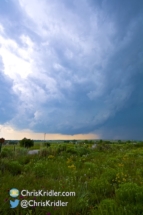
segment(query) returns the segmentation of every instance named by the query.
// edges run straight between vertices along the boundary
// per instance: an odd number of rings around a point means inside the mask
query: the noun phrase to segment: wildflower
[[[119,164],[117,165],[121,167],[125,165],[121,163],[122,164]]]
[[[72,164],[71,166],[68,166],[68,168],[73,169],[76,167]]]
[[[55,157],[53,155],[49,155],[48,158],[51,159]]]
[[[67,164],[71,163],[72,161],[72,159],[70,158],[67,159]]]

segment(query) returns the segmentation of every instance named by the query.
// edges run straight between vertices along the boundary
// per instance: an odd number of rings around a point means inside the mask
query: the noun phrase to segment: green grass
[[[47,148],[38,144],[31,148],[33,149],[40,149],[40,153],[37,155],[27,155],[27,150],[16,145],[15,152],[13,146],[3,146],[0,161],[0,189],[1,193],[0,198],[0,214],[35,215],[60,215],[111,215],[143,215],[143,149],[142,145],[137,146],[130,144],[100,144],[93,150],[90,145],[54,144]],[[62,192],[75,192],[77,196],[62,197],[64,196],[37,197],[36,196],[36,201],[55,200],[61,200],[68,203],[67,207],[30,207],[26,209],[22,209],[19,205],[16,209],[11,209],[9,201],[14,199],[8,195],[11,188],[16,188],[20,190],[25,189],[30,191],[35,190],[52,190]],[[20,200],[26,199],[27,200],[34,199],[35,197],[26,197],[18,196]]]

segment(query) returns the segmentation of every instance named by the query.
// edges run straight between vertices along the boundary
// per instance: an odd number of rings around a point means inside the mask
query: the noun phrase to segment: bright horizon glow
[[[35,133],[31,131],[26,129],[27,130],[16,130],[13,128],[9,126],[4,126],[3,128],[1,124],[0,129],[1,127],[0,133],[0,137],[2,137],[6,140],[20,140],[24,138],[29,138],[35,140],[44,140],[44,133]],[[91,133],[87,134],[68,135],[58,134],[50,134],[46,133],[45,138],[45,140],[75,140],[73,139],[80,140],[98,139],[101,138],[97,135]]]

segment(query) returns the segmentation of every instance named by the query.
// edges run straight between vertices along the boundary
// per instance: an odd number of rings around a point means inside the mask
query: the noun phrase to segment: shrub
[[[33,170],[36,177],[44,177],[47,172],[46,168],[45,167],[42,162],[38,162],[34,165]]]
[[[77,150],[73,148],[69,148],[68,150],[67,148],[67,153],[74,154],[72,155],[78,154]]]
[[[16,175],[21,174],[22,170],[22,165],[17,161],[3,161],[3,163],[2,163],[4,171],[8,170],[12,175]]]
[[[116,178],[117,170],[116,170],[112,168],[107,168],[103,174],[102,173],[102,177],[106,179],[109,183],[113,183],[113,182]]]
[[[28,149],[24,148],[19,148],[17,149],[16,150],[16,154],[20,156],[22,156],[27,155],[28,151]]]
[[[115,200],[111,199],[105,199],[101,201],[99,207],[98,206],[99,211],[103,212],[100,214],[105,214],[116,215],[118,208],[116,203]]]
[[[48,142],[45,142],[44,145],[46,147],[50,147],[52,145]]]
[[[123,184],[122,183],[117,191],[116,189],[116,198],[118,202],[118,204],[122,205],[128,212],[128,214],[135,215],[133,214],[142,215],[143,213],[143,204],[142,206],[143,198],[143,187],[139,187],[136,183],[130,182],[129,183]]]
[[[104,178],[96,178],[92,180],[91,181],[89,184],[89,191],[91,196],[90,197],[91,201],[95,201],[98,202],[106,198],[108,198],[112,195],[114,187],[113,189],[113,186]]]
[[[87,155],[89,153],[89,149],[88,149],[85,147],[80,147],[82,148],[78,148],[77,153],[78,151],[79,156]]]
[[[42,148],[44,149],[41,149],[39,153],[41,157],[47,157],[49,154],[49,150],[46,148]]]
[[[11,157],[14,155],[14,151],[12,151],[12,150],[7,148],[3,148],[2,153],[1,151],[1,156],[2,158]]]
[[[63,152],[67,150],[67,146],[65,145],[59,145],[57,151],[58,153]]]
[[[123,184],[120,185],[119,189],[116,190],[116,196],[119,202],[124,205],[129,204],[133,204],[142,203],[143,201],[143,187],[139,187],[136,183],[130,182]]]
[[[107,151],[112,149],[112,147],[110,145],[103,143],[99,144],[98,143],[96,149],[99,151]]]
[[[134,143],[134,147],[143,147],[143,142],[139,142],[135,144]]]
[[[25,157],[20,157],[19,159],[19,163],[23,165],[28,164],[30,162],[31,158],[28,156],[23,156]]]
[[[30,139],[24,138],[19,142],[21,147],[29,148],[30,147],[34,146],[34,141]]]

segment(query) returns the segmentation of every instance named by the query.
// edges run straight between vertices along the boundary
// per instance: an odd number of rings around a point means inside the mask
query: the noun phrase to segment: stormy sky
[[[0,126],[4,136],[8,130],[22,132],[28,130],[34,134],[41,133],[68,135],[86,135],[90,134],[101,139],[143,139],[143,0],[129,0],[111,1],[103,0],[40,0],[2,0],[0,3]]]

